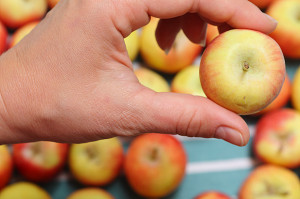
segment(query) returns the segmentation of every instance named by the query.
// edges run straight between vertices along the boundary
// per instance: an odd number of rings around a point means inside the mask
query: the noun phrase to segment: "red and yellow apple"
[[[176,74],[172,81],[171,88],[172,91],[178,93],[190,94],[200,96],[206,97],[206,96],[201,86],[199,75],[199,66],[192,65],[183,69]]]
[[[260,160],[264,162],[278,165],[290,168],[295,168],[300,166],[300,113],[292,109],[279,109],[266,114],[259,120],[256,127],[256,131],[253,143],[253,148],[256,155]]]
[[[11,155],[6,145],[0,145],[0,191],[10,180],[12,175],[13,167],[13,163]]]
[[[98,188],[83,188],[74,192],[66,198],[69,199],[114,199],[114,197],[108,192],[102,189]]]
[[[48,0],[48,4],[50,8],[52,8],[61,0]]]
[[[248,0],[257,6],[258,7],[262,9],[266,8],[271,4],[277,0]]]
[[[216,191],[207,191],[209,192],[205,192],[195,197],[194,199],[231,199],[230,197],[223,193]]]
[[[300,198],[300,182],[298,177],[295,173],[288,169],[281,167],[273,165],[264,165],[256,168],[247,178],[240,189],[239,194],[239,199],[296,199]]]
[[[1,22],[0,20],[0,56],[6,49],[7,40],[8,34],[6,28]]]
[[[140,41],[140,37],[138,31],[138,30],[137,30],[133,32],[128,36],[124,39],[124,40],[127,50],[129,57],[132,60],[130,61],[134,61],[136,58],[138,54],[139,50],[140,43],[139,39]]]
[[[40,21],[34,21],[36,22],[31,22],[19,28],[13,33],[10,44],[10,48],[14,46],[18,43],[27,35],[34,29],[39,22]]]
[[[45,182],[49,181],[55,177],[62,169],[67,159],[68,149],[68,144],[57,143],[53,142],[45,141],[40,141],[42,142],[37,142],[17,144],[13,144],[13,159],[16,167],[19,172],[28,180],[36,182]]]
[[[124,168],[126,177],[130,185],[134,191],[142,196],[152,198],[162,197],[167,195],[174,191],[179,185],[184,177],[187,160],[185,151],[181,143],[172,135],[149,133],[151,134],[144,134],[134,139],[130,145],[125,160],[125,164]]]
[[[294,76],[292,84],[292,91],[291,98],[292,106],[298,111],[300,111],[300,68],[299,66]]]
[[[179,32],[170,50],[167,54],[161,49],[157,43],[156,39],[155,34],[156,27],[158,23],[158,18],[152,18],[150,22],[145,26],[142,29],[141,37],[140,42],[140,52],[143,59],[150,67],[159,71],[166,73],[175,73],[188,66],[192,64],[196,58],[200,53],[202,48],[201,46],[193,43],[184,35],[183,31]]]
[[[144,67],[139,67],[139,68],[134,71],[134,72],[138,79],[140,83],[144,86],[157,92],[168,92],[170,91],[170,87],[166,79],[162,76],[156,72],[152,70],[148,69]]]
[[[32,183],[26,182],[19,182],[10,185],[4,188],[0,193],[0,199],[51,199],[51,197],[45,190],[38,186]]]
[[[210,24],[208,24],[207,29],[207,31],[206,44],[209,45],[209,43],[219,35],[218,27]]]
[[[47,8],[47,0],[0,0],[0,21],[1,21],[7,26],[11,28],[17,28],[26,24],[27,23],[34,21],[39,20],[46,14]]]
[[[221,34],[213,40],[203,53],[200,66],[200,78],[202,87],[207,97],[216,103],[234,112],[242,115],[253,114],[263,109],[274,100],[279,93],[284,81],[285,75],[285,63],[283,55],[280,48],[274,40],[268,36],[262,33],[256,31],[243,29],[234,29]]]
[[[103,186],[108,184],[112,182],[119,174],[121,170],[123,163],[124,157],[122,144],[118,138],[111,138],[88,143],[78,144],[72,144],[70,150],[69,161],[69,165],[71,172],[75,178],[81,183],[88,186]]]
[[[271,33],[270,36],[275,39],[280,46],[284,55],[290,58],[300,58],[300,20],[299,22],[300,10],[298,9],[300,6],[300,0],[279,0],[281,1],[276,1],[270,5],[266,12],[269,15],[278,21],[278,24],[274,32]]]

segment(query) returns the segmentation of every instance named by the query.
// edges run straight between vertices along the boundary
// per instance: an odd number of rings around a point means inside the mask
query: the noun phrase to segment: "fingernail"
[[[222,126],[218,127],[215,134],[215,138],[222,139],[226,141],[239,146],[243,146],[244,145],[244,141],[242,136],[240,132],[231,128]]]
[[[274,18],[269,15],[265,13],[264,13],[270,21],[271,21],[276,24],[278,24],[278,21],[274,19]]]
[[[203,26],[203,29],[201,30],[200,37],[201,38],[199,44],[200,46],[205,47],[206,43],[207,28],[207,23],[205,22]]]

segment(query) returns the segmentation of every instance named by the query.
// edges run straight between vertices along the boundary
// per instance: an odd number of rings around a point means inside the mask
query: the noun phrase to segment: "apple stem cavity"
[[[150,156],[150,160],[154,161],[157,160],[159,154],[159,150],[156,148],[155,148],[151,151]]]
[[[246,61],[244,61],[243,68],[244,71],[247,71],[250,67],[248,62]]]

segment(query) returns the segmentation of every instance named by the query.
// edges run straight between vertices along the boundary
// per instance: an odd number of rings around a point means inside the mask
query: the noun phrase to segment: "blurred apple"
[[[162,197],[167,195],[174,191],[179,185],[184,177],[187,160],[184,148],[180,142],[172,135],[160,134],[144,134],[135,138],[129,147],[127,155],[125,159],[125,174],[129,183],[133,190],[142,196],[152,198]]]
[[[6,145],[0,145],[0,190],[10,181],[12,174],[13,168],[13,164],[11,154],[10,154]]]
[[[209,44],[209,43],[219,35],[218,27],[210,24],[208,24],[207,29],[207,33],[206,42],[208,46]]]
[[[6,50],[6,46],[8,34],[6,28],[1,22],[0,20],[0,55]]]
[[[300,111],[300,68],[299,66],[294,76],[292,84],[292,88],[291,101],[294,108],[298,111]]]
[[[168,83],[165,78],[156,72],[153,71],[144,67],[140,67],[134,71],[140,83],[144,86],[157,92],[168,92],[170,91],[170,87]]]
[[[26,182],[19,182],[10,185],[4,188],[0,193],[0,199],[51,199],[51,196],[43,189],[36,185],[32,183]]]
[[[209,192],[205,192],[195,197],[194,199],[230,199],[230,197],[223,193],[216,191],[207,191]]]
[[[55,142],[41,141],[42,142],[37,142],[17,144],[13,144],[13,157],[15,165],[18,171],[28,180],[36,182],[45,182],[49,181],[54,178],[56,174],[61,171],[61,170],[65,164],[67,158],[68,150],[68,144],[56,143]]]
[[[128,36],[124,39],[128,54],[131,60],[132,61],[136,59],[137,55],[138,55],[140,42],[139,41],[140,38],[139,37],[138,30],[137,30],[133,32]]]
[[[12,38],[10,44],[10,48],[14,46],[18,43],[28,34],[32,31],[39,22],[40,21],[34,21],[36,22],[31,22],[19,28],[13,33]]]
[[[114,197],[108,192],[102,189],[98,188],[82,188],[84,189],[80,189],[74,192],[66,198],[69,199],[114,199]]]
[[[172,81],[171,87],[173,92],[180,93],[190,94],[200,96],[206,97],[206,96],[203,90],[200,82],[199,71],[199,66],[196,66],[192,65],[183,69],[177,73]]]
[[[284,55],[290,58],[300,58],[300,30],[299,21],[300,11],[296,8],[300,7],[300,0],[279,0],[271,4],[267,10],[266,13],[278,21],[278,24],[274,32],[271,33],[270,36],[275,39],[280,46]]]
[[[52,8],[61,0],[48,0],[48,4],[50,8]]]
[[[152,68],[165,73],[175,73],[188,66],[192,64],[197,56],[200,54],[202,47],[189,41],[182,31],[179,32],[171,48],[167,55],[162,49],[161,50],[156,40],[155,33],[156,27],[158,23],[158,19],[153,17],[149,23],[143,27],[141,35],[140,45],[140,49],[141,55],[144,61]]]
[[[69,164],[71,172],[76,179],[81,183],[88,186],[103,186],[108,184],[112,182],[119,174],[122,167],[124,157],[122,144],[118,138],[111,138],[88,143],[78,144],[72,144],[71,146],[69,158]]]
[[[256,31],[243,29],[233,29],[221,34],[210,43],[203,54],[201,59],[200,70],[200,78],[202,87],[207,97],[221,106],[238,114],[244,115],[256,113],[264,108],[274,100],[279,93],[284,81],[285,75],[285,61],[280,48],[276,42],[267,35]]]
[[[254,151],[257,157],[262,161],[268,163],[276,164],[282,166],[290,168],[295,168],[300,166],[300,113],[292,109],[280,109],[266,114],[259,120],[256,127],[256,131],[253,144]]]
[[[239,199],[296,199],[300,198],[300,184],[298,176],[292,171],[279,166],[271,165],[264,165],[256,168],[248,177],[245,181],[240,189],[239,194]]]
[[[257,6],[258,7],[262,9],[266,8],[272,3],[276,1],[277,0],[248,0]]]

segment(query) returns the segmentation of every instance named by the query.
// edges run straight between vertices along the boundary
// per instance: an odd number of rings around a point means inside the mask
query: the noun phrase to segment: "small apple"
[[[144,86],[153,90],[157,92],[168,92],[170,91],[170,87],[168,83],[165,78],[156,72],[153,71],[144,67],[139,67],[139,68],[134,71],[134,72],[138,79],[140,83]]]
[[[12,174],[13,168],[13,164],[11,154],[10,154],[6,145],[0,145],[0,190],[10,181]]]
[[[152,133],[148,134],[144,134],[139,136],[133,140],[129,147],[127,155],[125,159],[125,164],[124,168],[126,177],[133,190],[142,196],[153,198],[162,197],[168,195],[178,187],[182,180],[185,174],[185,170],[187,162],[187,159],[185,151],[181,143],[174,136],[165,134],[155,134]]]
[[[27,35],[34,29],[39,22],[40,21],[34,21],[36,22],[31,22],[23,26],[18,29],[13,33],[12,38],[10,44],[10,48],[14,46],[18,43]]]
[[[207,191],[209,192],[205,192],[195,197],[194,199],[231,199],[230,197],[223,193],[216,191]]]
[[[271,111],[276,110],[285,106],[288,102],[291,96],[292,88],[292,86],[289,78],[288,75],[286,75],[285,80],[279,94],[278,95],[269,105],[259,112],[258,111],[257,115],[261,115]]]
[[[271,4],[277,0],[248,0],[257,6],[258,7],[262,9],[266,8]]]
[[[0,55],[6,50],[6,46],[8,34],[6,28],[1,22],[0,20]]]
[[[61,0],[48,0],[48,4],[50,8],[52,8]]]
[[[12,28],[17,28],[26,24],[27,23],[34,21],[39,20],[46,14],[47,8],[47,0],[0,0],[0,21],[2,21],[7,27]]]
[[[134,31],[128,36],[124,39],[128,54],[132,62],[133,61],[136,59],[136,58],[138,54],[139,50],[139,38],[140,40],[138,30],[137,30],[135,31]]]
[[[300,68],[299,66],[294,76],[292,84],[292,88],[291,101],[294,108],[298,111],[300,111]]]
[[[206,44],[209,45],[209,43],[219,35],[218,27],[210,24],[208,24],[207,29],[207,31]]]
[[[196,58],[200,54],[202,47],[189,41],[189,39],[184,35],[183,31],[180,31],[177,36],[170,51],[166,54],[159,46],[156,40],[155,33],[156,27],[158,23],[158,18],[152,18],[148,24],[142,28],[140,43],[140,52],[143,59],[150,67],[161,72],[168,73],[175,73],[188,66],[192,64]]]
[[[13,144],[13,159],[16,167],[19,172],[28,180],[36,182],[45,182],[49,181],[57,175],[61,170],[65,164],[67,158],[68,150],[68,144],[56,143],[55,142],[41,141],[42,142],[37,142],[17,144]]]
[[[279,0],[281,1],[276,1],[269,6],[266,13],[278,21],[278,24],[274,32],[273,31],[270,35],[280,46],[284,55],[290,58],[300,58],[300,36],[299,38],[300,30],[299,21],[300,11],[296,8],[300,7],[300,0]]]
[[[262,161],[268,163],[276,164],[282,166],[290,168],[295,168],[300,166],[300,113],[292,109],[279,109],[266,114],[259,120],[256,127],[256,131],[254,139],[253,144],[254,151],[257,157]]]
[[[284,81],[285,75],[285,62],[280,48],[274,40],[268,36],[262,33],[256,31],[243,29],[233,29],[221,34],[209,44],[202,56],[200,67],[200,78],[202,87],[207,97],[216,103],[236,113],[243,115],[256,113],[266,107],[279,93]]]
[[[32,183],[26,182],[19,182],[10,185],[4,188],[0,193],[0,199],[51,199],[51,196],[43,189],[36,185]]]
[[[118,138],[111,138],[88,143],[78,144],[72,144],[70,150],[69,160],[69,164],[71,172],[76,179],[81,183],[88,186],[103,186],[108,184],[112,182],[119,174],[122,167],[124,157],[122,144]]]
[[[200,96],[206,97],[206,96],[201,86],[199,75],[199,66],[192,65],[183,69],[176,74],[172,81],[171,87],[173,92],[180,93],[190,94]]]
[[[114,197],[108,192],[102,189],[98,188],[83,188],[81,189],[76,191],[72,193],[72,194],[67,197],[67,199],[114,199]]]
[[[258,167],[252,171],[245,181],[240,189],[239,194],[239,199],[296,199],[300,198],[300,182],[298,177],[295,173],[288,169],[281,167],[273,165],[263,165]]]

